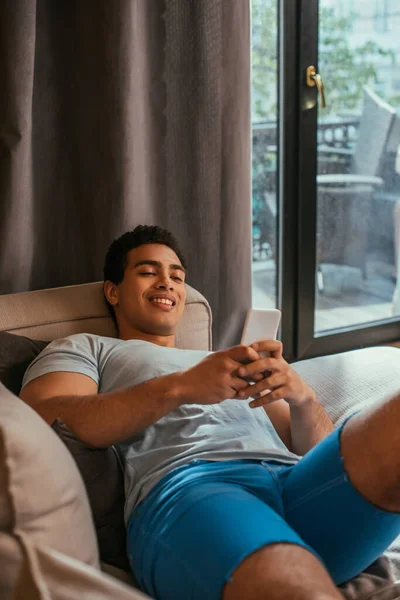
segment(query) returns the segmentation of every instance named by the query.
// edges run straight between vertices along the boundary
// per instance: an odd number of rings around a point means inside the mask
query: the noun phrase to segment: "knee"
[[[398,511],[400,506],[400,469],[399,448],[400,436],[396,432],[398,419],[394,417],[398,410],[400,399],[400,394],[386,402],[368,408],[351,418],[345,425],[341,434],[340,449],[344,468],[351,483],[361,495],[376,506],[388,511]]]
[[[241,600],[245,598],[249,600],[260,600],[265,597],[271,600],[282,600],[288,598],[295,600],[333,600],[341,597],[328,573],[316,556],[304,548],[295,544],[278,543],[264,546],[246,558],[239,566],[233,574],[232,580],[225,585],[222,600]]]

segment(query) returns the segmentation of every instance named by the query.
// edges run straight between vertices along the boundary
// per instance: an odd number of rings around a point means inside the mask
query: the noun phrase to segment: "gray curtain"
[[[101,280],[104,255],[112,239],[138,224],[158,224],[171,230],[180,240],[189,262],[188,281],[209,299],[213,312],[215,349],[237,342],[251,298],[250,112],[249,108],[250,48],[249,0],[12,0],[0,1],[0,290],[1,294]]]

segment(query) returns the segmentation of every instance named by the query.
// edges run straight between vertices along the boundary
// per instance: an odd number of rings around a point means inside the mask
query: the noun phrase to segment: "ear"
[[[106,281],[105,281],[103,286],[104,294],[108,302],[113,306],[117,305],[118,303],[118,289],[116,285],[112,282],[108,280]]]

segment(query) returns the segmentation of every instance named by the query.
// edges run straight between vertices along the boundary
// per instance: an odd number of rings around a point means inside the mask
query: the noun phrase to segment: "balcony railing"
[[[338,121],[333,119],[318,123],[318,130],[317,134],[318,144],[337,148],[352,149],[356,140],[359,121],[359,117]],[[277,125],[276,121],[270,120],[271,121],[257,122],[252,123],[253,148],[258,145],[262,145],[264,150],[276,151],[277,143],[278,139],[277,134]]]
[[[266,256],[274,258],[276,245],[276,220],[277,208],[276,189],[278,142],[277,122],[273,120],[252,123],[252,182],[253,204],[253,260],[261,260]],[[352,154],[356,145],[359,117],[355,116],[341,119],[331,119],[318,123],[317,137],[318,149],[318,173],[349,173],[351,166]],[[387,248],[388,256],[394,244],[393,235],[393,203],[400,198],[400,175],[395,172],[396,144],[391,143],[384,154],[379,175],[384,181],[382,188],[375,193],[372,199],[374,214],[379,215],[380,226],[370,231],[370,241],[373,245]],[[335,148],[338,152],[335,156]]]

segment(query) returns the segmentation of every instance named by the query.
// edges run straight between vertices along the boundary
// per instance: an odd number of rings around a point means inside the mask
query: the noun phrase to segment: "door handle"
[[[324,87],[321,76],[316,72],[315,66],[311,65],[306,69],[306,80],[308,87],[312,87],[316,86],[320,97],[321,104],[321,108],[325,108],[326,106]]]

